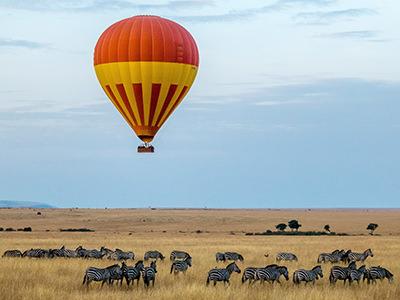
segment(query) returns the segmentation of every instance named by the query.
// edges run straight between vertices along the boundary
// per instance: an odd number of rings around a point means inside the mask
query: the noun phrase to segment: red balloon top
[[[151,61],[158,62],[168,62],[188,64],[199,67],[199,53],[195,41],[189,32],[180,25],[167,19],[156,16],[135,16],[120,21],[112,25],[102,33],[96,45],[94,53],[94,65],[117,62]]]

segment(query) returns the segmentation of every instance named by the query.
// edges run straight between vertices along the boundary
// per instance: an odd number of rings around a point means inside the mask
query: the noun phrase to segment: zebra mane
[[[228,265],[227,265],[226,269],[232,268],[235,264],[236,266],[236,264],[237,263],[233,262],[231,263]]]
[[[321,265],[319,265],[315,266],[313,269],[312,267],[312,271],[314,271],[318,269],[321,269]]]

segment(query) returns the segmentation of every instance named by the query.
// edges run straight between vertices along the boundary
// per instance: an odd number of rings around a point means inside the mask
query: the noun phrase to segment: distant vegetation
[[[245,233],[245,235],[269,235],[290,236],[319,236],[323,235],[328,236],[346,236],[349,234],[345,233],[338,233],[332,232],[328,233],[324,231],[288,231],[290,232],[282,231],[274,231],[269,230],[260,233],[258,232],[253,233],[249,232]]]
[[[59,229],[60,232],[93,232],[95,231],[87,228],[70,228],[68,229]]]

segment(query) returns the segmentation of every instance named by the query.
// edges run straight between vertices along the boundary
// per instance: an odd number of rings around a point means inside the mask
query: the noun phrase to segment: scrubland
[[[38,209],[0,209],[0,227],[22,228],[32,226],[32,232],[0,232],[0,252],[11,249],[26,250],[32,248],[59,248],[63,245],[72,250],[81,245],[87,249],[98,249],[102,246],[112,249],[119,248],[126,251],[131,250],[136,254],[135,262],[148,250],[159,250],[168,258],[157,263],[158,271],[154,288],[144,288],[143,281],[128,288],[125,283],[121,286],[101,287],[99,283],[93,281],[88,289],[82,283],[85,270],[88,266],[105,267],[114,263],[105,259],[99,260],[56,258],[52,259],[0,258],[0,299],[134,299],[333,299],[400,299],[400,286],[398,277],[400,273],[400,210],[203,210],[174,210],[126,209],[116,210],[52,209],[40,210],[41,215],[37,215]],[[312,285],[298,287],[293,285],[292,278],[293,271],[300,268],[310,269],[316,265],[318,254],[322,252],[330,252],[336,249],[351,249],[356,252],[361,252],[370,247],[375,256],[366,260],[367,267],[379,265],[386,267],[394,274],[394,284],[389,284],[387,280],[370,286],[363,282],[349,286],[339,282],[333,286],[328,283],[330,264],[322,264],[324,277]],[[281,251],[296,253],[299,262],[280,262],[288,267],[290,278],[288,282],[281,276],[281,284],[241,284],[241,274],[233,273],[230,285],[205,286],[208,270],[217,266],[222,268],[227,264],[215,262],[215,252],[235,251],[244,255],[245,261],[237,264],[242,270],[249,266],[261,267],[275,262],[276,254]],[[262,232],[268,229],[275,230],[275,225],[296,218],[302,225],[301,230],[311,230],[322,231],[324,225],[329,224],[332,231],[348,233],[348,236],[246,236],[244,232]],[[185,250],[193,256],[193,266],[185,274],[170,275],[169,253],[173,250]],[[59,228],[89,228],[95,232],[60,232]],[[374,236],[369,235],[365,228],[371,222],[379,224]],[[135,261],[127,264],[134,265]]]

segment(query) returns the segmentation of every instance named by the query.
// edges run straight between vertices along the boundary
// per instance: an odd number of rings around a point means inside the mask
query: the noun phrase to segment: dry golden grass
[[[88,249],[106,247],[134,251],[137,259],[142,258],[145,251],[157,249],[167,256],[174,249],[189,251],[193,258],[193,265],[186,274],[170,275],[169,271],[171,264],[168,259],[158,263],[158,271],[154,288],[145,289],[142,282],[129,288],[125,285],[101,288],[99,283],[92,282],[88,291],[82,284],[85,269],[90,266],[104,267],[113,263],[105,260],[66,259],[62,258],[48,259],[0,258],[0,299],[116,299],[120,300],[133,298],[156,299],[368,299],[400,299],[400,285],[397,279],[400,273],[400,211],[372,210],[366,211],[332,210],[164,210],[107,210],[59,209],[41,210],[40,216],[32,209],[0,209],[0,226],[17,228],[32,227],[33,232],[0,232],[0,249],[1,255],[6,249],[59,248],[63,245],[73,250],[80,244]],[[315,265],[319,253],[340,248],[361,252],[370,247],[375,255],[366,261],[367,266],[380,265],[387,267],[395,276],[394,284],[389,284],[386,280],[375,285],[355,284],[350,287],[339,282],[336,286],[331,286],[328,281],[330,264],[323,265],[324,278],[317,281],[315,285],[295,287],[291,280],[293,271],[299,268],[311,269]],[[296,263],[282,263],[289,268],[290,281],[281,280],[283,285],[241,285],[241,274],[232,274],[230,287],[218,282],[216,287],[205,285],[208,270],[216,266],[226,266],[215,261],[215,252],[238,251],[245,257],[245,261],[237,263],[242,270],[248,266],[262,266],[273,263],[279,251],[294,252],[300,260]],[[332,231],[354,234],[350,236],[319,236],[315,237],[285,236],[245,236],[243,232],[260,232],[271,229],[277,224],[296,218],[302,225],[301,230],[321,230],[325,224],[330,224]],[[96,231],[87,233],[59,232],[59,228],[89,228]],[[380,225],[375,232],[381,236],[369,236],[365,228],[371,221]],[[270,254],[267,259],[263,254]],[[195,232],[201,230],[201,235]]]

